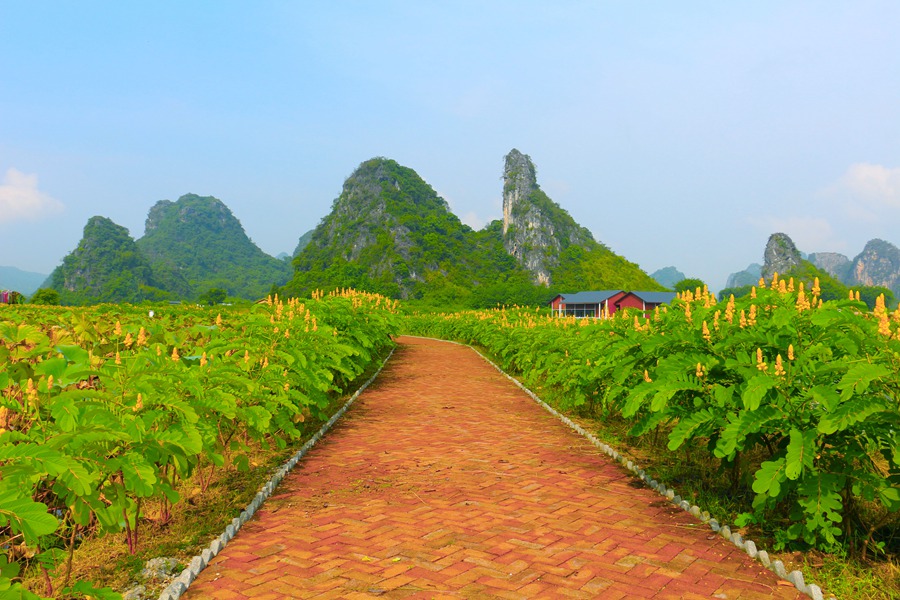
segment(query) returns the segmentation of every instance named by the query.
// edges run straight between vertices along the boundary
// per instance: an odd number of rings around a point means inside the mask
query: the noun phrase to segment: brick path
[[[257,514],[206,568],[184,597],[189,599],[368,598],[800,598],[796,591],[684,512],[663,501],[535,403],[467,347],[403,337],[392,361],[331,433],[304,458]]]

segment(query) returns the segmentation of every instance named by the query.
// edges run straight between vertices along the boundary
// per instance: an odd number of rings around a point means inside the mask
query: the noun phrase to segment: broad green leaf
[[[668,446],[669,450],[675,450],[691,438],[691,434],[698,428],[707,423],[715,419],[715,415],[708,409],[703,409],[683,418],[678,422],[669,435],[669,439]]]
[[[795,480],[799,477],[805,467],[807,469],[812,469],[815,450],[815,443],[817,434],[816,430],[808,430],[803,432],[793,427],[790,432],[790,440],[787,448],[785,460],[785,475],[788,479]]]
[[[846,400],[855,394],[860,394],[867,390],[872,381],[886,377],[894,373],[884,365],[865,363],[856,364],[849,368],[837,386],[842,391],[841,395],[842,399]]]
[[[755,474],[755,478],[752,487],[753,491],[758,494],[766,494],[771,497],[778,497],[781,492],[781,485],[785,480],[785,458],[780,458],[774,461],[769,461],[763,462],[760,468]]]
[[[888,508],[889,511],[894,512],[900,509],[900,488],[896,487],[885,487],[879,491],[879,496],[884,506]]]
[[[0,525],[4,526],[8,524],[14,533],[22,533],[26,542],[32,544],[37,542],[38,538],[48,535],[56,531],[58,524],[57,519],[49,513],[46,505],[28,498],[21,497],[13,490],[2,490],[0,494]]]
[[[872,415],[887,409],[883,399],[872,396],[862,396],[843,402],[832,412],[824,415],[818,423],[818,432],[826,434],[833,434],[839,431],[843,431],[856,423],[864,421]]]
[[[742,395],[743,404],[746,410],[753,411],[759,408],[762,400],[766,395],[768,391],[776,386],[776,381],[770,376],[763,374],[759,374],[748,381]]]

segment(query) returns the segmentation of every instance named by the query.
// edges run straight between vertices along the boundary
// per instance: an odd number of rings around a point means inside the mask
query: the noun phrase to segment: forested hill
[[[51,274],[44,286],[58,291],[63,304],[83,304],[105,302],[134,302],[155,296],[158,292],[149,263],[139,251],[127,229],[104,217],[96,216],[90,218],[84,228],[83,236],[78,245]]]
[[[166,200],[159,201],[150,209],[145,227],[145,235],[137,241],[137,246],[151,262],[154,274],[161,286],[179,296],[193,298],[211,288],[225,289],[229,295],[251,299],[265,296],[274,284],[279,285],[290,279],[291,269],[288,264],[263,252],[247,236],[240,222],[223,202],[213,197],[186,194],[174,202]]]
[[[291,268],[289,264],[263,253],[247,236],[240,223],[223,203],[215,198],[188,194],[175,201],[160,201],[149,211],[145,236],[135,242],[125,228],[104,217],[92,217],[85,226],[83,237],[77,246],[52,273],[45,286],[56,290],[64,304],[87,304],[101,302],[138,302],[146,300],[193,300],[213,289],[223,289],[228,296],[255,299],[265,296],[273,286],[282,284],[290,278]]]
[[[612,253],[543,193],[537,184],[530,158],[513,150],[516,166],[532,176],[510,183],[509,157],[507,162],[503,221],[494,221],[480,231],[474,231],[451,212],[446,202],[413,170],[387,158],[374,158],[361,164],[347,180],[331,211],[313,232],[309,242],[294,260],[294,279],[283,289],[286,294],[305,295],[317,288],[355,287],[405,299],[419,299],[439,307],[482,306],[500,303],[535,303],[550,299],[555,292],[618,287],[653,291],[662,287],[632,263]]]
[[[314,230],[309,242],[294,260],[295,276],[285,289],[288,294],[305,295],[317,288],[353,287],[379,292],[392,297],[455,301],[471,295],[475,289],[505,284],[516,287],[525,286],[530,293],[529,276],[504,250],[496,226],[477,233],[461,222],[450,210],[446,202],[414,171],[387,158],[375,158],[365,162],[345,181],[342,193],[333,203],[332,210]]]

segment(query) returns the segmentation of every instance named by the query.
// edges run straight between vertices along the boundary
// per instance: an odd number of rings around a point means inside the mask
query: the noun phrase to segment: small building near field
[[[671,302],[677,295],[673,292],[656,292],[613,290],[581,292],[557,295],[550,303],[553,312],[559,316],[572,316],[578,318],[599,318],[605,315],[613,315],[619,310],[627,308],[634,308],[645,312],[653,310],[662,304]]]

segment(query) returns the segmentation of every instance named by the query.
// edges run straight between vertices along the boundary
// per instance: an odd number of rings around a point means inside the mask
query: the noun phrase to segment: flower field
[[[178,482],[191,478],[202,489],[215,469],[247,468],[248,442],[286,446],[303,435],[306,421],[322,418],[333,393],[340,392],[370,366],[389,345],[399,323],[396,304],[380,296],[348,291],[303,301],[271,299],[249,308],[223,307],[221,311],[176,305],[150,308],[121,305],[71,308],[12,305],[0,307],[0,545],[0,593],[25,598],[38,598],[15,581],[23,560],[35,563],[45,572],[48,595],[118,597],[85,581],[70,581],[67,564],[82,537],[122,531],[132,553],[140,543],[140,518],[149,505],[164,516],[179,509]]]
[[[883,552],[896,557],[900,484],[900,309],[890,312],[881,299],[873,312],[857,297],[821,303],[817,281],[811,289],[776,277],[742,299],[719,302],[705,290],[683,293],[672,305],[650,313],[620,312],[605,320],[558,318],[540,310],[520,308],[409,317],[406,327],[409,332],[483,346],[505,369],[522,374],[527,384],[552,389],[564,408],[587,407],[601,418],[623,419],[630,425],[629,435],[650,437],[671,452],[690,452],[715,465],[734,492],[752,496],[752,505],[736,518],[740,523],[773,524],[778,548],[817,548],[862,556]]]

